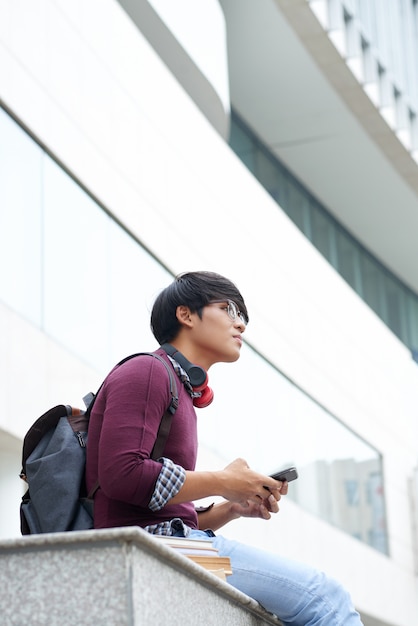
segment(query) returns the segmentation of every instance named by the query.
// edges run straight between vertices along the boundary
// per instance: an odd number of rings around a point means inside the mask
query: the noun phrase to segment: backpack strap
[[[159,355],[153,352],[139,352],[126,357],[116,364],[117,368],[126,362],[138,356],[146,355],[158,359],[165,367],[169,376],[171,400],[167,410],[172,416],[176,412],[179,403],[178,390],[174,372],[163,358]],[[84,397],[83,400],[86,405],[86,414],[90,415],[92,409],[98,395],[105,382],[104,380],[95,394],[91,392]],[[167,435],[168,437],[169,430],[168,429]]]
[[[161,419],[155,443],[150,456],[151,460],[156,460],[162,456],[169,433],[171,428],[172,418],[178,407],[179,402],[177,385],[174,372],[163,358],[159,354],[148,352],[139,352],[126,357],[117,364],[117,367],[133,358],[143,355],[151,356],[158,359],[165,367],[169,376],[171,400],[169,405]],[[86,413],[90,414],[98,394],[104,383],[103,382],[98,391],[92,398],[87,407]],[[99,488],[99,481],[97,480],[88,494],[88,499],[92,499]],[[84,398],[88,401],[90,394]]]
[[[121,365],[127,361],[133,358],[138,356],[145,355],[151,356],[159,360],[165,367],[169,377],[171,399],[170,404],[167,410],[173,416],[178,407],[179,402],[178,391],[176,380],[176,377],[172,369],[162,357],[154,352],[141,352],[129,356],[120,361],[118,365]]]
[[[177,384],[173,370],[161,356],[155,353],[147,352],[141,352],[128,356],[118,363],[118,366],[135,357],[143,355],[148,355],[158,359],[165,367],[169,376],[171,400],[169,405],[162,417],[153,449],[150,456],[151,459],[155,460],[161,457],[170,431],[172,418],[178,407],[179,401]]]

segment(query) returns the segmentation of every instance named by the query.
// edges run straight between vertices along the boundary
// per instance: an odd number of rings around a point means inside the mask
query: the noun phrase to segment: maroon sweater
[[[100,486],[94,498],[95,518],[95,528],[137,525],[142,527],[167,521],[179,516],[189,527],[197,528],[197,517],[193,503],[169,505],[154,513],[148,507],[162,464],[150,459],[161,419],[171,400],[168,374],[163,364],[153,357],[139,355],[111,371],[98,395],[91,414],[87,448],[86,475],[87,489],[90,490],[98,478]],[[196,414],[190,397],[180,380],[176,377],[179,396],[179,406],[172,420],[172,425],[163,455],[187,470],[194,470],[197,452]],[[172,366],[163,350],[157,350],[159,354]]]

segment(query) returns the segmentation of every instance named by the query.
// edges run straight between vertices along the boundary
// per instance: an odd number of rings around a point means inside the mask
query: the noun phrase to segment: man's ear
[[[177,307],[176,312],[176,316],[180,324],[184,326],[191,327],[193,324],[192,318],[192,314],[190,308],[184,305],[181,305]]]

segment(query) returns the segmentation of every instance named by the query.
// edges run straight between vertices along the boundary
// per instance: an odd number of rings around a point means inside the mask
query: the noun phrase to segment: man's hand
[[[251,504],[256,505],[263,514],[257,517],[265,517],[266,513],[272,512],[276,512],[275,508],[277,503],[281,496],[287,493],[287,484],[251,470],[244,459],[238,458],[217,474],[220,486],[220,493],[224,498],[241,506],[247,507]],[[272,503],[275,499],[276,504]]]
[[[227,466],[223,470],[203,472],[186,471],[186,479],[178,493],[172,498],[167,506],[184,502],[195,501],[208,497],[220,496],[231,503],[237,505],[237,510],[243,511],[244,509],[253,516],[253,512],[258,511],[256,516],[268,519],[271,512],[276,512],[276,504],[280,499],[281,495],[287,494],[288,486],[286,482],[278,481],[266,475],[258,473],[249,468],[245,460],[238,458]]]
[[[271,518],[271,513],[277,513],[279,509],[278,501],[272,493],[268,497],[259,503],[250,502],[248,501],[244,503],[231,503],[231,513],[237,517],[242,517],[261,518],[267,520]]]
[[[271,518],[271,514],[279,511],[278,500],[274,494],[270,493],[266,489],[265,494],[267,494],[265,498],[256,502],[249,501],[237,502],[223,501],[215,505],[198,514],[199,528],[202,529],[210,528],[215,531],[231,521],[241,517],[261,518],[267,520]],[[286,494],[288,487],[287,483],[278,483],[282,485],[279,496],[280,498],[281,493]]]

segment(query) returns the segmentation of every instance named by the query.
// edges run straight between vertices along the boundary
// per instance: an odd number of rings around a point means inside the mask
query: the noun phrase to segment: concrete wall
[[[140,529],[117,529],[108,531],[92,531],[39,536],[0,542],[0,600],[1,622],[3,626],[13,626],[29,623],[33,626],[69,626],[80,625],[133,626],[170,623],[174,626],[218,625],[239,626],[265,626],[269,624],[280,626],[280,622],[261,608],[257,603],[187,558],[162,545],[158,545],[156,540]]]

